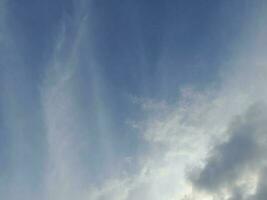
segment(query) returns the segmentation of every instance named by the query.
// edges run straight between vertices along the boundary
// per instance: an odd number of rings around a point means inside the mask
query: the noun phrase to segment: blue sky
[[[267,118],[264,113],[267,95],[265,90],[266,78],[266,37],[266,2],[262,0],[204,1],[182,0],[45,0],[0,0],[0,199],[13,200],[17,199],[66,200],[70,199],[93,200],[130,200],[134,199],[157,200],[187,199],[260,200],[264,198],[265,181],[259,178],[265,174],[266,156],[262,155],[266,148],[264,132],[267,128],[264,122]]]

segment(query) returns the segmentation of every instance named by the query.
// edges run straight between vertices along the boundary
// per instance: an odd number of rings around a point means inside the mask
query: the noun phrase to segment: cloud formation
[[[267,158],[265,154],[267,149],[266,136],[267,128],[266,123],[267,117],[266,112],[266,106],[263,104],[258,104],[251,106],[245,114],[237,117],[231,124],[226,133],[230,136],[228,140],[214,147],[209,156],[203,169],[202,168],[198,175],[192,177],[193,182],[196,187],[207,191],[213,195],[220,196],[220,198],[230,195],[232,199],[244,199],[251,195],[254,191],[255,183],[260,189],[262,187],[262,183],[254,182],[261,177],[261,174],[266,164]],[[256,197],[260,191],[256,191]]]
[[[234,74],[230,79],[224,79],[223,87],[215,89],[209,88],[204,91],[197,91],[189,87],[182,90],[178,103],[171,105],[147,107],[151,100],[147,102],[142,101],[144,112],[152,112],[146,120],[134,123],[134,127],[138,128],[149,149],[138,159],[139,163],[130,163],[139,167],[135,173],[126,174],[108,181],[101,186],[96,187],[89,194],[94,194],[94,198],[89,195],[93,199],[114,199],[127,200],[136,199],[199,200],[211,200],[215,199],[224,200],[259,200],[264,199],[266,183],[264,179],[267,158],[265,154],[267,146],[266,135],[267,128],[266,123],[267,119],[266,108],[266,92],[261,89],[265,80],[258,77],[264,76],[266,70],[265,65],[255,65],[255,68],[240,68],[245,71]],[[248,87],[251,83],[252,87]],[[259,95],[258,91],[262,91]]]
[[[168,50],[162,56],[155,52],[156,59],[152,62],[160,66],[169,65],[163,77],[157,77],[160,72],[153,75],[152,63],[142,74],[143,81],[133,74],[131,83],[118,68],[113,66],[113,59],[109,51],[114,48],[114,54],[130,63],[134,66],[130,69],[123,65],[123,69],[132,75],[138,62],[131,49],[124,55],[117,52],[125,52],[121,41],[127,41],[129,37],[125,38],[118,36],[112,20],[102,23],[101,19],[110,18],[117,19],[116,8],[108,4],[103,7],[102,3],[94,3],[82,0],[68,6],[73,9],[61,10],[62,17],[57,18],[55,26],[50,26],[50,14],[42,16],[43,9],[39,17],[42,23],[36,29],[35,19],[28,24],[28,15],[24,15],[24,6],[13,1],[24,17],[22,26],[14,25],[15,29],[10,30],[5,11],[11,16],[12,11],[4,5],[6,1],[0,1],[0,48],[1,80],[0,118],[3,122],[6,133],[2,134],[0,139],[7,137],[10,143],[3,143],[9,154],[11,170],[8,169],[4,179],[0,180],[0,195],[8,200],[37,198],[47,200],[137,200],[262,200],[266,198],[267,157],[265,153],[267,149],[266,79],[267,75],[266,46],[266,25],[261,21],[249,21],[248,34],[241,35],[237,40],[231,56],[222,56],[226,60],[219,80],[202,90],[194,89],[194,80],[192,86],[172,88],[167,87],[174,81],[168,79],[184,72],[176,69],[176,62],[172,63]],[[139,145],[139,153],[133,153],[124,158],[125,154],[117,155],[119,151],[132,151],[126,145],[117,148],[124,131],[121,124],[117,131],[113,122],[124,123],[124,114],[113,121],[123,110],[127,113],[127,106],[112,107],[122,89],[131,87],[133,92],[137,88],[160,88],[165,91],[180,91],[176,102],[170,104],[163,94],[158,94],[162,99],[149,98],[130,94],[132,105],[139,105],[141,111],[136,120],[130,120],[128,129],[130,133],[136,133],[140,140],[133,145]],[[34,41],[38,41],[38,46],[33,41],[27,50],[33,49],[24,54],[25,48],[30,40],[29,32],[39,33],[46,29],[48,35],[53,35],[53,39],[36,37]],[[117,77],[122,77],[126,87],[113,88],[112,82]],[[99,66],[99,58],[107,58],[112,66],[111,70]],[[195,34],[196,30],[185,20],[185,29],[190,29],[183,34],[179,41],[183,39],[187,32]],[[41,78],[35,81],[36,63],[40,63]],[[122,156],[131,170],[121,167],[117,162]],[[253,13],[255,19],[266,19],[266,14]],[[91,6],[100,12],[99,16],[87,9]],[[190,50],[184,60],[189,60],[186,66],[190,65],[191,54]],[[31,61],[26,55],[33,55],[37,50],[37,57]],[[190,40],[191,47],[180,46],[181,50],[195,48]],[[43,8],[36,3],[33,6],[34,13],[39,13],[34,8]],[[24,36],[19,36],[16,29],[25,31]],[[50,52],[45,56],[45,62],[39,61],[46,51]],[[175,42],[170,37],[170,50]],[[55,8],[52,0],[47,8]],[[200,41],[198,51],[206,41]],[[41,46],[48,41],[47,49]],[[93,179],[99,174],[101,180]],[[143,70],[145,63],[138,67]],[[116,10],[107,14],[106,10]],[[132,142],[129,136],[127,145]],[[110,176],[104,173],[111,170]],[[155,81],[151,81],[150,77],[155,77]],[[190,21],[195,21],[195,14]],[[110,111],[118,109],[115,114]],[[54,9],[55,17],[58,10]],[[120,51],[115,51],[117,46]]]

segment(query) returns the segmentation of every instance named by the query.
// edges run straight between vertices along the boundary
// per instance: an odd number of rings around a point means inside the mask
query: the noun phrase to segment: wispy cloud
[[[138,117],[134,119],[115,116],[111,111],[118,109],[117,113],[129,109],[121,105],[113,109],[113,102],[122,90],[110,85],[117,75],[107,80],[111,71],[100,66],[95,54],[101,54],[95,46],[92,28],[97,24],[90,12],[91,1],[79,1],[74,3],[71,14],[64,11],[57,25],[51,31],[54,38],[50,40],[51,51],[42,64],[40,80],[36,81],[34,74],[28,67],[21,45],[16,48],[16,41],[20,40],[19,33],[11,33],[5,12],[10,10],[4,5],[6,1],[0,1],[0,59],[1,71],[0,125],[4,131],[0,133],[0,140],[5,137],[9,139],[2,143],[9,153],[8,172],[4,177],[7,182],[0,180],[0,196],[8,200],[18,199],[22,193],[22,200],[37,197],[46,200],[134,200],[138,199],[153,200],[253,200],[263,200],[266,195],[266,133],[267,78],[266,43],[266,13],[254,13],[245,33],[240,36],[233,45],[233,55],[221,56],[227,58],[221,69],[220,80],[200,90],[195,85],[197,81],[186,87],[168,88],[169,82],[170,72],[165,73],[163,77],[153,77],[160,82],[161,91],[178,91],[177,100],[170,102],[164,94],[159,93],[157,98],[133,94],[127,99],[134,108],[139,106]],[[116,146],[124,135],[121,124],[117,131],[114,120],[124,125],[128,121],[128,131],[138,136],[139,153],[122,156],[117,156],[118,151],[130,151],[126,145],[121,148]],[[151,76],[150,67],[142,72],[143,80],[138,87],[147,87],[146,92],[154,83],[145,79]],[[169,65],[168,50],[161,60],[159,53],[155,52],[159,66]],[[121,75],[125,84],[134,85],[138,80],[130,83]],[[116,162],[126,162],[130,169]],[[118,41],[110,44],[120,46]],[[99,29],[107,30],[101,24]],[[93,6],[101,7],[101,3]],[[142,66],[147,64],[141,60]],[[40,50],[40,55],[46,51]],[[104,33],[103,38],[109,37]],[[128,69],[129,74],[134,70]],[[2,159],[0,151],[0,164]]]

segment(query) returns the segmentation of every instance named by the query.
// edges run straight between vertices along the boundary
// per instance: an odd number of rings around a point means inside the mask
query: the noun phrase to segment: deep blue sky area
[[[108,83],[115,87],[139,95],[156,96],[164,92],[169,97],[166,87],[170,93],[182,84],[191,84],[195,82],[199,85],[206,84],[215,79],[219,68],[227,55],[231,53],[232,44],[241,32],[252,3],[248,1],[235,1],[231,2],[223,1],[162,1],[158,0],[122,1],[117,0],[113,1],[97,0],[86,4],[80,14],[88,17],[87,25],[89,26],[87,46],[91,51],[84,49],[83,56],[88,58],[93,56],[98,65],[98,69]],[[11,0],[7,3],[9,10],[9,25],[15,37],[15,45],[19,47],[20,54],[27,69],[32,69],[34,78],[42,76],[44,64],[51,56],[53,46],[56,39],[56,34],[63,20],[68,24],[69,38],[75,37],[75,24],[73,24],[75,12],[75,4],[71,1],[33,1],[29,0],[21,1]]]

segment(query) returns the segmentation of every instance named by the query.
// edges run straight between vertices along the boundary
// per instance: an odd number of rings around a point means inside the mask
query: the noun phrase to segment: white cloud
[[[133,123],[138,129],[149,147],[147,152],[139,157],[139,162],[134,164],[141,167],[135,174],[129,174],[109,180],[101,186],[94,188],[94,198],[90,198],[93,193],[89,193],[89,199],[102,200],[108,199],[121,200],[143,199],[150,200],[183,200],[187,199],[200,200],[219,199],[223,200],[248,199],[252,198],[261,199],[264,193],[262,188],[266,185],[265,181],[259,179],[260,174],[265,174],[264,165],[258,163],[267,160],[266,156],[262,157],[256,153],[250,157],[241,149],[246,147],[236,145],[234,141],[240,142],[245,141],[255,149],[262,151],[266,145],[260,146],[258,142],[266,140],[264,133],[265,127],[265,117],[250,122],[252,115],[237,126],[235,120],[239,115],[241,119],[247,115],[249,108],[259,101],[261,106],[267,103],[267,92],[266,88],[267,82],[267,63],[259,51],[266,51],[266,47],[257,42],[267,40],[263,37],[255,40],[251,39],[248,44],[258,43],[257,48],[253,54],[242,51],[237,55],[233,56],[233,62],[229,63],[228,71],[223,73],[220,87],[214,88],[208,88],[204,91],[199,92],[190,88],[181,89],[181,96],[177,104],[169,105],[164,101],[157,103],[156,101],[139,98],[134,99],[146,112],[151,113],[146,120]],[[205,177],[215,179],[221,176],[225,185],[221,185],[221,180],[218,180],[218,188],[213,190],[203,189],[204,183],[199,183],[202,187],[191,181],[190,176],[199,176],[191,173],[199,170],[205,172],[206,167],[210,165],[212,158],[221,160],[215,163],[217,169],[229,167],[226,174],[215,170],[213,177]],[[236,126],[240,129],[249,125],[255,128],[250,132],[236,134],[232,129]],[[223,159],[227,160],[231,158],[231,152],[238,157],[243,155],[245,159],[236,159],[233,165],[222,163]],[[264,130],[259,138],[255,132]],[[243,171],[243,164],[248,167]],[[257,156],[256,160],[249,158]],[[233,183],[226,187],[229,182]],[[265,110],[264,106],[259,108]]]

